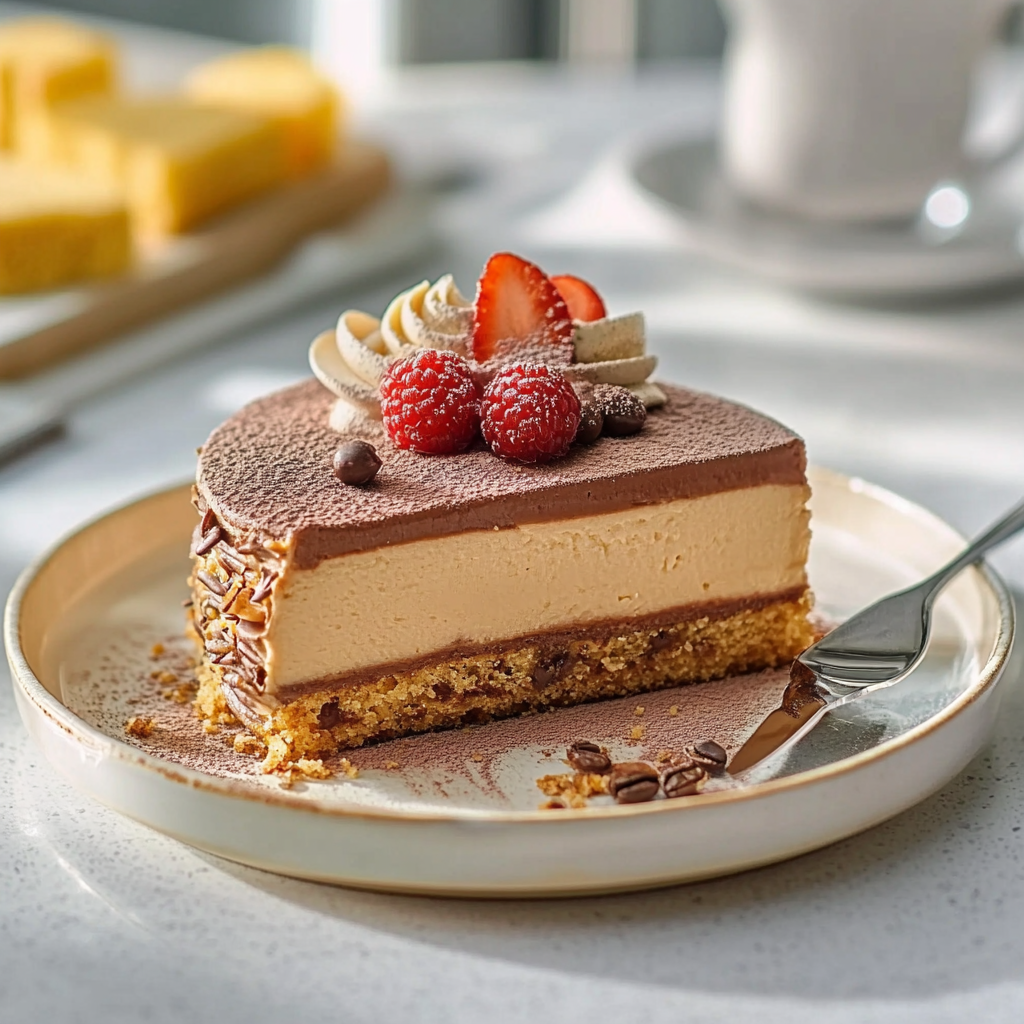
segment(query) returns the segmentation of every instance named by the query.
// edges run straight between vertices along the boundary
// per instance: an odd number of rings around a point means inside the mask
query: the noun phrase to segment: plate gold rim
[[[190,489],[190,482],[154,490],[93,517],[63,535],[20,573],[6,602],[3,627],[4,639],[15,687],[46,716],[79,741],[118,760],[154,772],[171,781],[224,796],[277,806],[290,810],[340,818],[505,825],[540,824],[553,828],[598,819],[617,819],[649,814],[684,813],[688,810],[757,800],[795,789],[811,787],[891,757],[943,726],[994,686],[1006,667],[1015,632],[1015,610],[1009,590],[1000,576],[984,562],[976,567],[995,597],[999,610],[999,621],[990,657],[966,690],[927,721],[871,749],[807,771],[734,790],[724,790],[674,800],[599,808],[569,809],[556,815],[548,811],[506,811],[494,810],[422,811],[330,805],[277,792],[255,792],[246,784],[209,775],[164,760],[97,729],[79,717],[44,687],[26,660],[20,641],[21,609],[26,596],[39,574],[66,544],[107,519],[144,503]],[[816,477],[869,496],[928,525],[953,530],[944,520],[920,506],[880,486],[830,470],[813,467],[807,473],[812,482]]]

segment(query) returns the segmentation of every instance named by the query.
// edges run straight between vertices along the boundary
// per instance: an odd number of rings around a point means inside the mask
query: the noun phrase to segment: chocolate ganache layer
[[[806,462],[803,441],[784,426],[752,410],[711,395],[666,385],[667,406],[650,414],[642,433],[627,439],[604,438],[551,464],[523,465],[499,460],[487,448],[446,456],[425,456],[392,447],[372,425],[358,434],[376,445],[384,463],[374,483],[362,488],[347,487],[332,474],[332,461],[341,436],[327,425],[334,396],[313,379],[250,404],[215,430],[200,453],[198,484],[201,498],[232,533],[293,540],[293,565],[309,569],[334,556],[419,539],[577,517],[768,484],[803,485]]]

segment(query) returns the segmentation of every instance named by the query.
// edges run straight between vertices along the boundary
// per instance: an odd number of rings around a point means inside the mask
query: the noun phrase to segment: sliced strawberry
[[[575,321],[590,322],[605,318],[607,314],[603,300],[594,288],[587,282],[573,275],[557,275],[550,278],[564,300],[571,316]]]
[[[479,364],[495,358],[499,360],[529,358],[542,363],[567,363],[572,361],[573,325],[566,305],[558,290],[537,266],[511,253],[498,253],[491,256],[478,283],[474,312],[472,347],[475,359]]]

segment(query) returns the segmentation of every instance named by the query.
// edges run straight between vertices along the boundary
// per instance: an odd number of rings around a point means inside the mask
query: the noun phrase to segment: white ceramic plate
[[[258,867],[307,878],[393,891],[486,896],[560,895],[633,889],[720,875],[790,857],[846,837],[902,811],[941,787],[966,765],[990,735],[1013,631],[1012,605],[1004,584],[986,568],[967,571],[944,593],[937,606],[935,633],[923,666],[903,683],[831,716],[789,755],[765,766],[754,783],[742,786],[721,778],[699,796],[620,807],[600,797],[584,810],[541,811],[537,777],[564,771],[564,745],[576,738],[607,743],[617,760],[647,757],[701,738],[716,738],[734,751],[781,694],[785,673],[767,673],[388,744],[350,755],[361,773],[282,788],[280,780],[258,774],[254,758],[233,752],[229,734],[205,735],[186,704],[172,699],[188,655],[180,638],[189,535],[195,517],[183,486],[135,503],[79,529],[23,574],[8,602],[5,629],[20,713],[49,760],[82,790],[125,814],[197,847]],[[963,544],[954,530],[916,506],[863,482],[816,470],[812,475],[814,536],[810,570],[820,609],[837,618],[938,566]],[[157,728],[150,738],[127,739],[123,726],[131,715],[153,718]],[[154,658],[150,648],[159,641],[167,650]]]
[[[1020,281],[1024,276],[1024,211],[1019,200],[1020,186],[1017,164],[1000,169],[975,184],[967,202],[968,215],[953,227],[943,229],[926,220],[876,224],[840,225],[803,221],[762,211],[740,200],[722,178],[713,137],[657,145],[630,159],[630,177],[669,212],[683,231],[686,244],[726,264],[788,287],[848,298],[907,297],[973,291]]]

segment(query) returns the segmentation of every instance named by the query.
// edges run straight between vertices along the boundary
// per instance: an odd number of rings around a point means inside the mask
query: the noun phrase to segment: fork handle
[[[930,597],[935,595],[949,581],[964,569],[980,560],[986,552],[1018,533],[1024,526],[1024,500],[1006,515],[968,545],[968,547],[945,566],[931,576],[928,581],[932,584]]]

